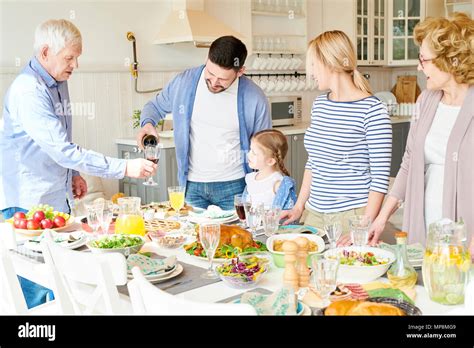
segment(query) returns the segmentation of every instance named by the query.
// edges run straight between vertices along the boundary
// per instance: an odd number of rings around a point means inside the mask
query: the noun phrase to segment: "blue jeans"
[[[53,291],[49,289],[31,281],[25,278],[18,276],[18,277],[28,309],[37,306],[46,302],[48,298],[53,301],[54,297]],[[9,219],[13,216],[15,212],[27,212],[27,210],[21,208],[15,207],[11,207],[13,208],[8,208],[1,211],[5,219]]]
[[[244,177],[240,179],[223,182],[208,182],[210,183],[194,182],[188,181],[186,191],[186,202],[191,206],[205,209],[210,205],[215,205],[224,210],[230,210],[234,209],[234,195],[242,194],[246,185]]]

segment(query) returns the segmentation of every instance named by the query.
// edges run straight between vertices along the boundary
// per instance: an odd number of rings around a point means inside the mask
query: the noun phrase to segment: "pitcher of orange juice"
[[[141,205],[141,197],[124,197],[118,199],[118,203],[120,211],[115,223],[115,233],[120,234],[132,234],[144,236],[145,234],[145,226],[143,217],[142,217],[140,209]]]
[[[464,296],[469,274],[469,270],[471,266],[471,258],[467,246],[466,230],[463,222],[456,223],[448,219],[443,219],[430,225],[427,240],[426,250],[423,262],[422,271],[424,284],[432,300],[441,304],[452,305],[460,304],[464,303]]]

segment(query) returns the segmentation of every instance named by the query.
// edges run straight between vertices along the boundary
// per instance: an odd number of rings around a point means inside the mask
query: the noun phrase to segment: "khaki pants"
[[[313,210],[306,205],[304,211],[300,220],[306,225],[315,227],[319,230],[324,231],[324,227],[323,216],[326,215],[333,216],[337,216],[341,222],[343,235],[349,233],[349,217],[355,215],[364,215],[365,207],[357,208],[335,213],[328,213],[328,214],[317,212]]]

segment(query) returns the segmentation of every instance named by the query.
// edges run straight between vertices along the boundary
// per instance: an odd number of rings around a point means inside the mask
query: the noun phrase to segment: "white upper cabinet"
[[[321,11],[322,31],[333,30],[342,30],[350,37],[356,47],[358,64],[362,66],[413,66],[418,64],[418,49],[413,40],[413,31],[415,26],[427,16],[445,16],[444,0],[314,0],[322,2]],[[311,12],[307,16],[312,17]]]
[[[389,18],[388,29],[389,40],[388,51],[388,65],[418,65],[418,58],[419,48],[414,41],[414,29],[417,24],[425,18],[425,0],[391,0],[388,13]]]
[[[355,32],[356,38],[355,42],[357,51],[357,59],[359,65],[386,65],[386,19],[386,0],[356,0],[356,12],[355,16],[356,20],[356,27]]]

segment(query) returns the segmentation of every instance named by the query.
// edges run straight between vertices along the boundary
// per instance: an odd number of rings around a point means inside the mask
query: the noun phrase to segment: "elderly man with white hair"
[[[117,179],[127,176],[140,178],[152,175],[158,167],[152,162],[144,159],[126,160],[108,157],[93,151],[83,149],[72,142],[72,121],[67,81],[78,64],[78,58],[82,52],[82,39],[79,30],[69,21],[60,19],[47,21],[39,25],[35,34],[35,55],[16,78],[6,93],[3,109],[3,130],[0,126],[0,210],[7,219],[18,211],[26,211],[38,204],[48,204],[58,211],[69,212],[74,198],[81,198],[87,193],[86,181],[78,174],[82,172],[91,175]],[[30,300],[28,304],[33,305],[41,303],[42,299]],[[37,295],[37,290],[30,295]]]

